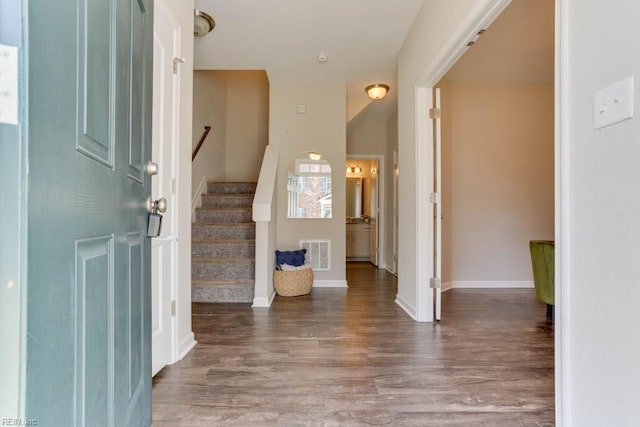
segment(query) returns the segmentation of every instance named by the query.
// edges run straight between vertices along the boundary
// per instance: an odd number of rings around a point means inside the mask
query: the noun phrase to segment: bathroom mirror
[[[363,215],[363,178],[346,178],[346,217],[357,218]]]
[[[296,159],[295,166],[295,172],[289,172],[287,182],[288,206],[287,218],[310,219],[328,219],[332,218],[332,191],[331,168],[330,164],[326,160],[318,159],[314,160],[306,157]]]

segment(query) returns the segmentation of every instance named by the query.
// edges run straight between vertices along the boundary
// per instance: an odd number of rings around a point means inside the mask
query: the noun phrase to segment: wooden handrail
[[[205,129],[198,143],[192,153],[192,163],[202,146],[208,134],[211,129],[211,126],[205,126],[204,129]]]

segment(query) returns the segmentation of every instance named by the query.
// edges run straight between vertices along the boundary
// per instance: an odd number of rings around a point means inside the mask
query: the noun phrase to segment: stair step
[[[255,273],[255,261],[251,258],[206,258],[192,257],[192,278],[204,280],[237,279],[254,279]]]
[[[252,209],[248,207],[232,208],[226,207],[228,208],[196,208],[196,223],[241,223],[245,222],[248,223],[252,222]]]
[[[207,193],[214,194],[245,193],[254,194],[256,190],[257,182],[207,182]]]
[[[197,257],[248,258],[254,258],[255,254],[255,240],[248,240],[202,240],[200,241],[192,240],[192,256]]]
[[[192,280],[192,302],[223,303],[252,303],[254,295],[254,280]]]
[[[230,240],[255,239],[255,223],[239,223],[217,224],[200,224],[196,223],[192,225],[192,240],[200,241],[203,240]]]
[[[209,208],[245,207],[249,208],[252,207],[254,197],[254,193],[244,193],[222,194],[210,194],[206,193],[201,196],[202,203],[202,207]]]

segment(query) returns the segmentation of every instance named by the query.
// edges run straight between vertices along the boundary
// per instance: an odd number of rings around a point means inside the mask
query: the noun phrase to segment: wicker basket
[[[273,281],[275,289],[278,295],[288,297],[306,295],[310,293],[313,285],[313,270],[309,268],[310,269],[306,269],[291,271],[282,271],[276,270],[273,274]]]

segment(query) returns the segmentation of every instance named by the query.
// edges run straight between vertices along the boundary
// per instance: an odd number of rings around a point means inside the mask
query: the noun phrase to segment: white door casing
[[[154,98],[152,160],[158,164],[158,174],[152,177],[152,198],[156,200],[164,197],[167,201],[167,209],[163,217],[162,228],[160,237],[152,239],[152,372],[153,376],[165,366],[175,361],[173,355],[177,352],[175,326],[175,297],[177,293],[178,263],[177,220],[177,153],[179,106],[177,93],[179,85],[178,75],[179,71],[180,28],[175,19],[163,8],[157,6],[154,27]]]

